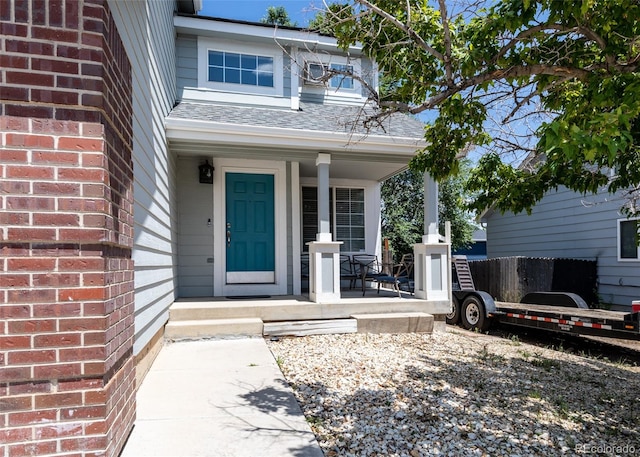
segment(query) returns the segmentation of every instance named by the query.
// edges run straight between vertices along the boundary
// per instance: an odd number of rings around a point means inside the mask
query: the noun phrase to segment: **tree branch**
[[[426,43],[418,33],[410,27],[404,24],[393,16],[370,2],[367,0],[354,0],[358,3],[373,11],[377,14],[389,21],[413,38],[417,44],[431,55],[441,61],[444,61],[444,56],[435,49]]]

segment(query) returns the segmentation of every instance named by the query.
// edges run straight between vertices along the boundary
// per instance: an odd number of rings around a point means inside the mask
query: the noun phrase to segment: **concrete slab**
[[[277,364],[262,338],[241,338],[235,339],[175,342],[164,346],[139,389],[137,396],[137,420],[132,433],[120,457],[253,457],[257,456],[272,457],[323,457],[322,452]]]
[[[351,317],[357,320],[357,328],[359,333],[411,333],[415,332],[428,333],[432,333],[434,326],[434,316],[426,313],[411,312],[405,313],[390,313],[354,314]]]

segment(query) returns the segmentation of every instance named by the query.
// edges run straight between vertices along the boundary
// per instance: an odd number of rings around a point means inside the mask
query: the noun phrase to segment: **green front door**
[[[226,177],[226,269],[227,283],[275,283],[275,231],[274,208],[274,176],[269,174],[235,173],[227,172]]]

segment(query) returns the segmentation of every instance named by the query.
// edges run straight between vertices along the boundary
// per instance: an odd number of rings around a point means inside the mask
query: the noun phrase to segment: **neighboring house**
[[[509,212],[504,214],[491,210],[484,213],[482,219],[487,228],[487,253],[489,258],[516,256],[584,259],[597,261],[598,281],[598,295],[602,303],[615,309],[630,310],[632,300],[640,300],[640,251],[638,247],[636,234],[637,220],[625,218],[619,211],[624,200],[619,196],[602,193],[592,196],[584,196],[560,187],[557,191],[548,193],[533,209],[531,214],[522,213],[515,215]]]
[[[0,74],[2,106],[0,110],[0,233],[2,237],[0,267],[0,452],[3,456],[60,454],[117,456],[135,420],[136,366],[139,376],[160,347],[171,304],[180,297],[244,295],[296,295],[301,292],[300,259],[309,242],[333,233],[344,253],[380,253],[380,182],[404,168],[422,140],[422,126],[408,117],[367,131],[355,123],[367,95],[356,78],[336,77],[323,86],[316,79],[328,68],[351,71],[377,84],[376,67],[355,47],[338,53],[335,40],[299,29],[194,17],[197,1],[130,1],[106,0],[66,1],[0,2]],[[330,218],[318,220],[318,208],[328,203]]]
[[[475,230],[472,235],[472,239],[470,244],[468,247],[455,250],[452,250],[452,256],[461,255],[466,256],[468,261],[477,260],[482,260],[487,259],[487,234],[485,230]]]

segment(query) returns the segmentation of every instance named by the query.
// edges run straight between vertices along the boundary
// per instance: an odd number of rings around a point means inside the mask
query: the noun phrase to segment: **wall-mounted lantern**
[[[208,159],[204,162],[206,163],[199,166],[199,182],[204,183],[213,184],[213,175],[214,167],[208,163]]]

